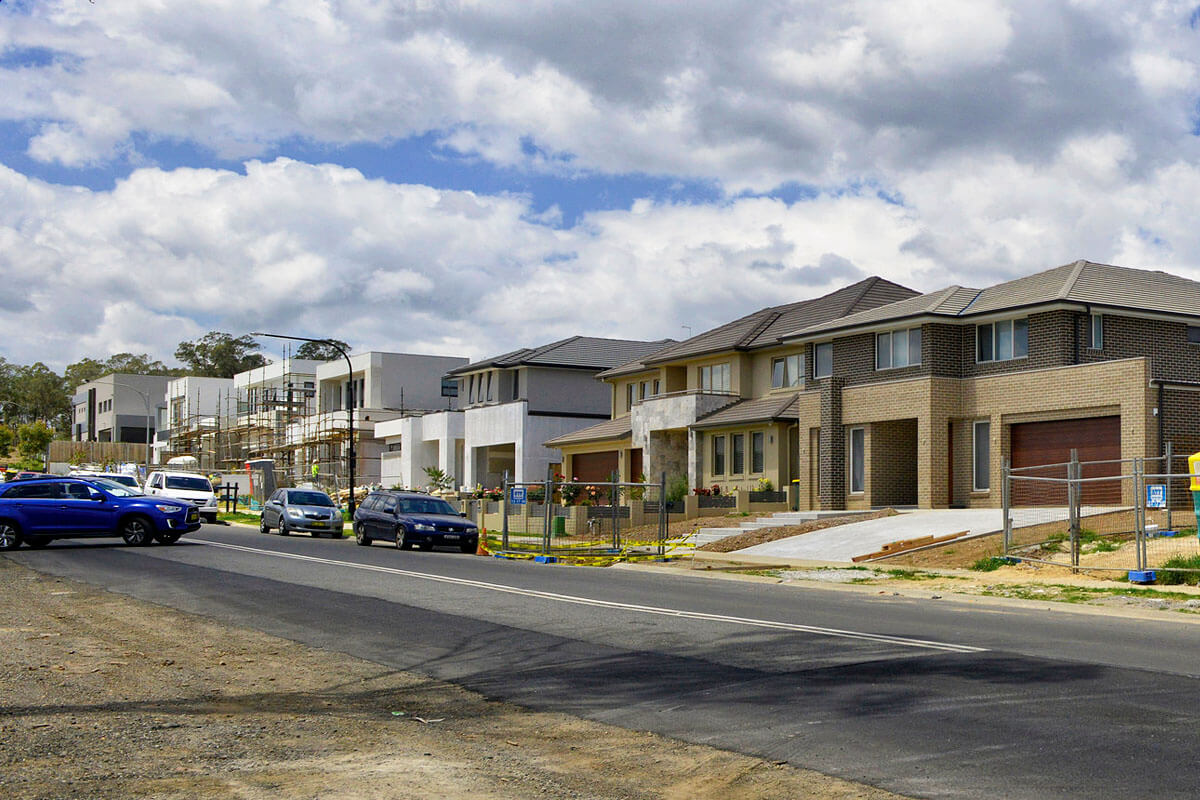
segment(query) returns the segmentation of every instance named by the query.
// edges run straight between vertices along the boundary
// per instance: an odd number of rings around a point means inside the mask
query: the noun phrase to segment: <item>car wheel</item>
[[[260,518],[260,525],[259,527],[260,533],[266,534],[270,533],[270,528],[267,523],[264,516]]]
[[[149,545],[153,539],[152,529],[147,519],[140,516],[132,516],[125,520],[121,528],[121,535],[126,544],[134,546],[142,546]]]
[[[373,541],[371,537],[367,536],[361,523],[354,523],[354,533],[356,543],[361,546],[367,546],[371,545]]]
[[[0,551],[16,550],[20,545],[22,538],[15,524],[5,521],[0,521]]]
[[[279,525],[278,534],[285,537],[290,535],[290,532],[285,521],[281,518]]]
[[[344,532],[339,530],[331,531],[329,536],[333,539],[338,540],[344,538]]]
[[[161,544],[168,545],[176,543],[180,539],[181,534],[177,532],[169,532],[165,533],[159,533],[154,536],[155,540]]]
[[[397,549],[406,550],[410,550],[412,546],[411,544],[405,541],[405,532],[403,526],[398,526],[395,531],[395,535],[394,544]]]

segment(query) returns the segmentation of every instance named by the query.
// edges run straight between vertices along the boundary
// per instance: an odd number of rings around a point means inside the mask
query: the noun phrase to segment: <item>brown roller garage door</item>
[[[583,482],[609,482],[612,478],[612,473],[618,471],[619,465],[619,451],[605,451],[595,453],[577,454],[572,457],[571,463],[572,475],[566,477]],[[597,500],[603,503],[607,502],[608,490],[604,490],[597,493]]]
[[[1016,424],[1010,427],[1011,463],[1014,468],[1069,462],[1071,449],[1076,449],[1080,462],[1115,461],[1121,459],[1120,416]],[[1025,482],[1013,481],[1012,499],[1013,505],[1060,505],[1066,502],[1066,485],[1037,482]],[[1086,505],[1115,505],[1121,503],[1121,482],[1116,480],[1083,484],[1081,502]],[[1084,465],[1082,477],[1089,478],[1121,474],[1121,463]],[[1049,468],[1043,471],[1026,471],[1022,474],[1065,478],[1065,468]]]

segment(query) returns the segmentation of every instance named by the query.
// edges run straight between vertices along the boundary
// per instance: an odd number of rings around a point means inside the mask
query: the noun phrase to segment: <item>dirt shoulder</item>
[[[8,610],[0,631],[0,796],[7,798],[447,798],[862,798],[895,798],[887,792],[741,755],[491,701],[448,684],[101,591],[86,585],[41,575],[0,556],[0,606]]]

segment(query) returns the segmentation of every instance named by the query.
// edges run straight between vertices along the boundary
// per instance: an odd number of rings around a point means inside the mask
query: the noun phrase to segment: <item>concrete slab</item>
[[[901,540],[931,536],[941,536],[968,530],[971,536],[995,532],[1003,529],[1001,509],[940,509],[902,511],[899,515],[849,524],[766,543],[736,551],[738,555],[757,555],[767,557],[829,561],[851,561],[853,557],[877,551],[884,545]],[[1013,509],[1014,526],[1066,518],[1066,509],[1039,509]],[[1085,508],[1081,510],[1084,515],[1113,510]]]

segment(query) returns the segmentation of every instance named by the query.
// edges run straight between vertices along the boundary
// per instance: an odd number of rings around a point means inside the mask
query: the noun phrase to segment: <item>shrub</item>
[[[666,502],[677,502],[683,499],[688,493],[688,482],[685,476],[677,476],[669,482],[666,493]]]
[[[1005,557],[999,556],[988,556],[975,561],[970,568],[976,571],[993,571],[1010,563]]]
[[[1175,556],[1169,559],[1162,565],[1164,569],[1157,570],[1156,582],[1160,584],[1177,585],[1185,584],[1190,585],[1200,585],[1200,555],[1195,556]],[[1164,571],[1168,569],[1193,570],[1189,572],[1174,572]]]

